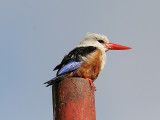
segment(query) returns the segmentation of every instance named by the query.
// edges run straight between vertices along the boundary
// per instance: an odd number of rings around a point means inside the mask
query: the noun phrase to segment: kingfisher
[[[56,82],[66,78],[75,77],[79,77],[84,78],[88,80],[90,84],[91,87],[92,85],[95,89],[96,91],[96,88],[93,83],[97,78],[99,74],[102,70],[103,69],[106,62],[106,52],[109,50],[124,50],[131,49],[131,47],[124,46],[116,44],[110,43],[108,39],[105,35],[94,33],[88,33],[87,35],[80,43],[77,47],[70,51],[68,55],[64,56],[64,57],[60,64],[57,65],[54,69],[54,70],[58,70],[56,76],[50,80],[44,83],[45,84],[47,84],[46,88],[47,87],[54,84]]]

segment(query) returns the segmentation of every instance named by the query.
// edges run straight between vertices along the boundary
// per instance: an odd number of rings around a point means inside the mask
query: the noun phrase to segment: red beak
[[[107,48],[110,50],[122,50],[133,49],[130,47],[124,46],[116,44],[110,43],[106,43],[105,46]]]

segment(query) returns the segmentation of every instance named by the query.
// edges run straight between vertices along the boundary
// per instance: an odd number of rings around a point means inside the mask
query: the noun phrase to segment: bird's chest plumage
[[[75,76],[79,76],[85,78],[89,78],[93,80],[94,81],[98,76],[101,70],[102,64],[102,54],[101,50],[98,49],[88,55],[83,63],[80,68],[78,68],[74,75]]]

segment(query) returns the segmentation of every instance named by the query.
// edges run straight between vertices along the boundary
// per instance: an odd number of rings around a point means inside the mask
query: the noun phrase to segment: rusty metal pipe
[[[54,120],[96,120],[95,103],[94,87],[91,87],[88,80],[84,79],[85,78],[71,77],[73,78],[68,78],[56,83],[56,84],[52,86],[53,105]]]

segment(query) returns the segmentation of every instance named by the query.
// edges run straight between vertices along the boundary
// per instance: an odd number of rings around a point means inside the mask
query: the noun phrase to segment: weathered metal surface
[[[95,104],[94,87],[91,87],[88,80],[82,78],[74,77],[72,78],[68,78],[61,81],[55,84],[52,88],[53,100],[53,104],[54,120],[96,120]]]

